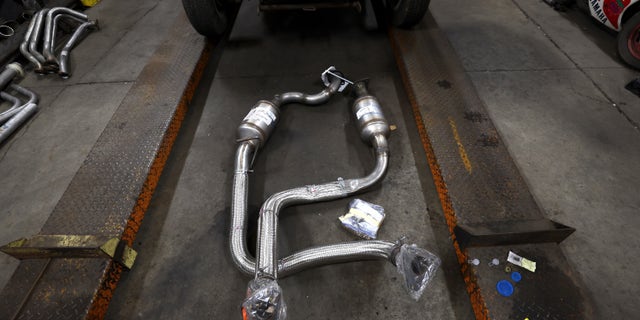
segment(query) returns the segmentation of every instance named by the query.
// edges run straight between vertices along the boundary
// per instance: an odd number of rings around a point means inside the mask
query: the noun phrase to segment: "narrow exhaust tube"
[[[73,47],[81,40],[88,30],[93,28],[97,28],[97,21],[89,21],[88,16],[83,13],[64,7],[56,7],[49,9],[43,9],[35,13],[31,20],[23,41],[20,46],[20,51],[34,66],[34,71],[39,74],[54,73],[58,73],[61,77],[66,78],[70,77],[69,66],[69,54]],[[78,25],[61,51],[60,56],[56,56],[55,51],[56,30],[61,19],[64,19],[78,22]],[[38,51],[41,44],[42,51]]]
[[[49,45],[50,48],[51,56],[47,56],[47,63],[57,68],[59,67],[59,63],[58,59],[55,55],[56,43],[56,36],[58,25],[61,19],[65,19],[68,21],[75,21],[80,25],[83,23],[87,22],[87,21],[72,15],[61,13],[56,15],[53,19],[51,30]]]
[[[35,17],[30,20],[23,42],[20,45],[20,50],[23,55],[33,64],[36,70],[43,68],[39,60],[31,53],[29,49],[30,41],[33,35],[33,31],[35,27],[36,20]]]
[[[49,10],[46,15],[46,20],[44,28],[43,47],[43,54],[46,60],[46,64],[52,64],[57,65],[57,60],[53,52],[52,43],[51,41],[53,32],[52,32],[54,24],[54,16],[58,15],[63,13],[68,15],[73,16],[83,21],[87,21],[88,19],[87,15],[71,9],[64,7],[56,7]]]
[[[12,133],[28,119],[34,114],[38,111],[38,105],[30,103],[23,106],[19,112],[12,117],[1,126],[0,127],[0,143],[4,142]]]
[[[43,9],[39,11],[33,19],[35,21],[34,25],[29,42],[29,51],[30,55],[34,57],[37,61],[36,68],[33,70],[37,73],[43,74],[47,72],[43,66],[46,60],[43,55],[37,50],[38,42],[40,41],[40,37],[42,33],[42,27],[45,15],[47,14],[48,9]]]
[[[58,74],[63,78],[67,78],[70,76],[69,67],[69,55],[71,50],[86,32],[88,29],[93,28],[97,26],[97,21],[87,21],[89,22],[82,23],[75,31],[63,48],[60,54],[59,61],[59,69]]]
[[[38,98],[37,94],[23,87],[11,83],[10,88],[23,95],[28,97],[29,99],[26,103],[19,107],[14,109],[13,115],[0,127],[0,143],[3,143],[13,132],[38,111]]]
[[[14,78],[19,77],[24,77],[24,71],[22,67],[19,63],[15,62],[14,63],[8,64],[5,68],[0,74],[0,91],[5,89]]]

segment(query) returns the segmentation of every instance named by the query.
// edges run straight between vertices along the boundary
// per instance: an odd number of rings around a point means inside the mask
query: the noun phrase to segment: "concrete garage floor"
[[[165,37],[167,31],[181,9],[180,5],[171,1],[141,1],[134,4],[123,1],[109,0],[87,11],[90,18],[99,20],[101,29],[88,35],[71,53],[71,69],[73,73],[70,79],[64,80],[55,75],[39,76],[30,71],[20,84],[31,89],[40,95],[39,112],[0,147],[0,204],[0,242],[4,244],[21,237],[37,234],[47,219],[78,169],[149,58]],[[4,287],[18,264],[17,260],[0,253],[0,287]]]
[[[640,224],[640,132],[637,125],[640,121],[640,98],[625,90],[624,85],[640,75],[622,64],[616,56],[615,37],[577,10],[564,13],[556,12],[540,1],[461,1],[433,1],[431,9],[440,26],[448,36],[516,162],[547,217],[576,228],[576,232],[562,243],[561,247],[570,262],[583,279],[596,303],[596,318],[635,318],[640,308],[633,300],[640,295],[640,278],[633,268],[640,260],[636,252],[640,242],[635,235]]]
[[[137,239],[138,261],[117,289],[107,318],[237,318],[247,279],[234,269],[225,248],[235,128],[253,102],[284,90],[318,91],[317,73],[333,62],[350,76],[373,78],[372,89],[381,99],[391,123],[398,125],[391,138],[391,169],[383,185],[360,197],[384,205],[391,212],[381,231],[381,239],[403,235],[442,256],[444,267],[418,304],[403,292],[393,266],[381,262],[348,264],[305,272],[282,281],[293,319],[405,319],[409,318],[470,319],[471,313],[447,237],[413,124],[386,37],[383,33],[365,32],[351,20],[353,15],[312,15],[307,23],[290,19],[267,28],[254,10],[245,10],[223,52],[216,52],[205,76]],[[560,245],[598,304],[594,318],[633,318],[640,309],[633,301],[640,293],[638,275],[632,271],[640,258],[634,254],[640,242],[632,236],[639,222],[640,134],[640,100],[622,87],[639,74],[622,66],[615,56],[615,38],[578,12],[558,13],[539,1],[433,1],[431,11],[449,38],[515,160],[548,217],[578,229]],[[41,112],[0,148],[0,184],[4,186],[0,191],[0,242],[6,243],[17,238],[37,233],[107,122],[178,14],[182,14],[179,1],[104,1],[88,13],[101,20],[102,30],[91,35],[72,53],[76,73],[68,80],[30,75],[21,83],[42,95]],[[348,99],[338,98],[319,108],[288,106],[278,129],[256,160],[251,203],[257,207],[267,194],[292,186],[360,175],[372,165],[368,151],[358,138],[347,111]],[[288,252],[315,244],[354,239],[337,226],[336,216],[344,210],[347,199],[328,203],[291,208],[283,213],[281,251]],[[0,254],[0,286],[4,286],[18,262]],[[291,24],[305,28],[292,30],[283,28]]]

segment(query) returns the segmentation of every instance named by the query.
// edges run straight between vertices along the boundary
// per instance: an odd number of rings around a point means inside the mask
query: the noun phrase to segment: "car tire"
[[[403,28],[411,28],[421,21],[428,9],[431,0],[387,0],[387,9],[390,13],[391,17],[391,21],[395,26]]]
[[[640,69],[640,12],[637,12],[628,20],[624,24],[618,35],[617,40],[618,53],[620,57],[624,62],[637,69]]]
[[[230,5],[222,1],[225,0],[182,0],[183,6],[189,20],[192,25],[197,32],[209,38],[219,38],[227,29],[229,20],[227,10]]]

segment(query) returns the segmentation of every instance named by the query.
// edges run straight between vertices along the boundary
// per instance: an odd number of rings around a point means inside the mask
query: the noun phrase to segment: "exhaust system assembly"
[[[4,70],[0,74],[0,98],[12,104],[10,108],[0,113],[0,143],[7,139],[10,135],[35,113],[38,109],[38,96],[33,92],[23,87],[10,83],[15,77],[25,75],[19,63],[13,63],[6,66]],[[29,99],[25,102],[5,91],[6,87],[17,93]]]
[[[386,174],[389,156],[388,142],[389,128],[378,99],[368,93],[366,81],[350,82],[332,67],[323,72],[322,78],[327,88],[315,95],[292,92],[277,95],[271,100],[259,100],[245,117],[237,130],[237,146],[232,194],[230,248],[234,263],[242,272],[255,276],[248,286],[246,301],[242,303],[243,318],[248,319],[277,319],[282,320],[286,318],[286,306],[281,289],[276,280],[310,268],[331,264],[367,260],[386,260],[395,265],[404,278],[406,287],[412,297],[417,300],[441,263],[439,258],[426,250],[404,243],[402,239],[395,242],[376,240],[357,241],[314,247],[297,252],[280,259],[277,250],[277,233],[279,212],[286,207],[298,204],[319,202],[343,198],[362,192],[382,179]],[[366,177],[347,179],[339,178],[335,181],[289,189],[273,194],[263,204],[259,212],[258,235],[255,260],[249,255],[246,243],[248,189],[250,168],[259,148],[263,147],[277,124],[283,105],[291,103],[317,105],[327,102],[332,95],[344,89],[348,85],[352,85],[355,98],[352,108],[360,135],[363,141],[373,148],[376,164],[374,168]]]
[[[40,74],[53,73],[57,73],[63,78],[68,78],[70,75],[68,63],[69,55],[71,50],[89,30],[98,29],[97,21],[92,21],[88,20],[88,16],[80,12],[64,7],[55,7],[50,9],[45,8],[37,12],[32,18],[20,48],[21,53],[34,65],[34,71]],[[55,51],[56,47],[55,42],[58,25],[62,18],[78,25],[58,56],[56,56]],[[42,52],[38,51],[41,42]]]

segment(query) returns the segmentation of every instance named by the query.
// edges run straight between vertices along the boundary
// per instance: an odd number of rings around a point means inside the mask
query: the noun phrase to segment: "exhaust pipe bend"
[[[45,56],[47,60],[47,64],[55,66],[59,66],[59,62],[55,55],[55,43],[57,28],[60,19],[63,18],[69,20],[78,22],[80,24],[87,22],[87,21],[72,15],[61,13],[56,15],[53,19],[51,30],[49,45],[50,51],[49,56],[45,51]]]
[[[71,50],[80,39],[84,35],[88,28],[95,27],[98,23],[95,21],[89,21],[81,24],[75,31],[63,48],[60,54],[59,65],[59,70],[58,72],[61,77],[66,78],[70,77],[68,61],[69,59],[69,54]]]
[[[283,191],[275,194],[267,199],[260,210],[257,251],[257,265],[255,269],[255,278],[277,279],[280,266],[285,264],[278,262],[277,243],[277,229],[279,212],[285,207],[296,204],[326,201],[346,197],[360,192],[368,188],[382,179],[387,171],[389,155],[387,137],[389,133],[388,124],[383,114],[378,99],[368,94],[365,81],[354,83],[354,91],[356,95],[352,111],[354,115],[363,140],[372,146],[376,154],[376,165],[369,175],[361,178],[344,180],[340,178],[336,181],[317,185],[311,185]],[[321,247],[307,250],[301,255],[294,254],[294,258],[284,258],[290,265],[302,269],[335,261],[356,261],[362,259],[383,258],[388,259],[397,245],[389,242],[372,242],[362,241],[353,243],[339,245],[335,247]],[[374,243],[378,246],[382,246],[381,251],[370,251],[366,247]],[[291,269],[286,272],[293,273],[298,269]],[[388,254],[380,255],[382,251]]]
[[[34,25],[29,42],[29,52],[38,62],[34,71],[38,73],[46,73],[42,65],[46,61],[43,55],[37,50],[37,46],[40,39],[44,17],[47,13],[48,9],[43,9],[39,11],[33,19],[35,21]]]
[[[42,69],[42,66],[39,60],[29,51],[29,47],[30,41],[32,37],[36,21],[35,17],[30,20],[28,28],[23,41],[20,46],[20,50],[23,55],[32,63],[33,63],[36,69]]]
[[[373,240],[371,241],[358,241],[324,246],[303,250],[281,259],[277,263],[278,268],[277,273],[278,277],[282,278],[310,268],[330,264],[366,260],[387,260],[394,262],[394,253],[400,245],[394,242]],[[254,275],[256,270],[255,260],[249,255],[246,242],[248,184],[250,163],[256,148],[251,143],[243,142],[237,147],[235,174],[233,182],[233,191],[231,237],[230,242],[232,257],[237,267],[244,273],[248,275]],[[378,164],[371,174],[359,181],[356,188],[361,190],[376,182],[384,173],[388,157],[381,155],[376,163]],[[340,184],[347,186],[353,180],[337,181],[338,189],[341,189]],[[341,190],[339,194],[343,194]]]
[[[365,241],[357,241],[340,243],[328,245],[302,250],[279,260],[278,265],[278,277],[283,278],[304,270],[326,265],[369,260],[387,260],[395,264],[395,257],[400,247],[401,243],[379,240],[369,240]]]
[[[275,96],[273,102],[278,106],[293,103],[297,103],[309,105],[314,106],[326,103],[333,94],[336,93],[342,81],[338,78],[334,78],[330,85],[320,92],[316,94],[310,95],[298,92],[289,92],[278,95]]]
[[[55,55],[53,54],[52,41],[52,31],[54,23],[54,16],[58,14],[63,13],[80,19],[84,22],[88,20],[88,16],[84,14],[74,10],[64,7],[56,7],[49,10],[46,14],[46,20],[43,41],[43,53],[47,63],[51,64],[55,64],[56,60]]]
[[[375,168],[370,174],[362,178],[343,180],[339,180],[318,185],[311,185],[287,190],[274,194],[265,201],[260,211],[259,225],[258,229],[257,264],[255,271],[255,276],[277,279],[279,268],[277,249],[277,235],[278,217],[281,210],[288,206],[296,204],[320,202],[343,198],[360,192],[368,188],[382,179],[387,171],[389,153],[386,139],[383,134],[376,134],[372,142],[374,147],[377,151]],[[361,254],[357,257],[348,257],[349,251],[335,251],[329,248],[321,247],[309,250],[303,255],[298,255],[296,259],[285,259],[292,265],[304,269],[317,265],[318,260],[327,262],[337,259],[349,259],[346,261],[357,261],[362,254],[366,255],[367,240],[353,243],[355,251]],[[388,247],[383,250],[391,252],[396,245],[388,242]],[[287,270],[291,274],[300,270]],[[380,257],[375,250],[373,257]],[[312,260],[299,260],[306,257]],[[346,245],[347,250],[350,245]]]
[[[5,123],[3,122],[10,118],[18,112],[19,112],[19,107],[23,104],[21,100],[14,96],[9,94],[6,92],[2,91],[1,93],[0,91],[0,97],[1,99],[9,102],[13,105],[8,109],[0,114],[0,124]]]
[[[0,71],[0,90],[4,90],[11,82],[14,78],[19,77],[24,77],[24,71],[20,63],[15,62],[7,65],[1,73]]]
[[[10,84],[9,87],[10,88],[15,91],[26,97],[28,97],[28,102],[27,100],[26,104],[38,104],[39,100],[39,99],[38,95],[34,92],[30,90],[16,84]]]
[[[34,92],[23,87],[19,86],[15,84],[10,84],[9,88],[24,96],[28,97],[28,102],[24,103],[16,97],[5,92],[0,92],[0,98],[1,98],[12,103],[12,106],[8,109],[0,114],[0,125],[6,121],[22,110],[25,106],[38,103],[38,96]]]
[[[0,128],[0,143],[7,139],[15,130],[37,112],[38,108],[37,101],[38,103],[38,96],[33,92],[23,87],[13,84],[11,84],[10,87],[17,92],[24,95],[29,97],[29,101],[16,109],[17,111],[14,115],[7,120]]]

